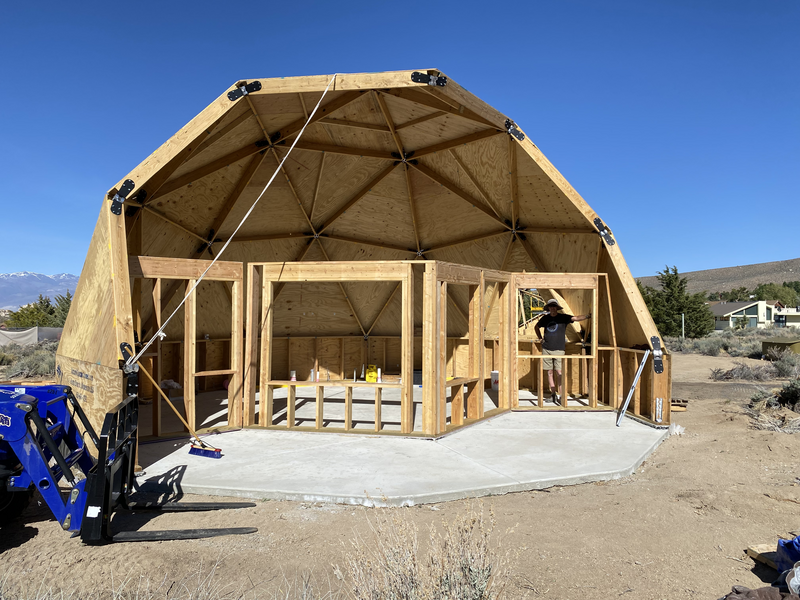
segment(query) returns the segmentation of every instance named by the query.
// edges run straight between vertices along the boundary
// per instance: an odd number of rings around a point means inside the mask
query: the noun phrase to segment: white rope
[[[330,87],[335,80],[337,74],[334,74],[307,120],[295,138],[289,150],[281,161],[276,170],[252,205],[211,263],[196,281],[194,285],[186,294],[181,302],[158,330],[136,355],[128,359],[126,363],[128,365],[136,363],[152,344],[157,339],[164,339],[166,336],[163,332],[169,322],[185,303],[187,299],[194,291],[208,272],[222,255],[236,234],[252,212],[277,175],[281,170],[285,162],[321,104]]]

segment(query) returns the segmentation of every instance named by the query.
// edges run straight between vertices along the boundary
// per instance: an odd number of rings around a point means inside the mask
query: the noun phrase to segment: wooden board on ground
[[[746,554],[758,562],[760,562],[776,570],[777,568],[775,561],[777,557],[777,543],[771,544],[760,544],[749,546],[746,550]]]

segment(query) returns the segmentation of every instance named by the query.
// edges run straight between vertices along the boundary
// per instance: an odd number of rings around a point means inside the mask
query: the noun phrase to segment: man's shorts
[[[562,371],[562,360],[559,358],[543,358],[543,366],[544,370],[553,370]],[[542,348],[543,355],[548,356],[548,355],[555,356],[564,356],[566,351],[560,350],[551,350]]]

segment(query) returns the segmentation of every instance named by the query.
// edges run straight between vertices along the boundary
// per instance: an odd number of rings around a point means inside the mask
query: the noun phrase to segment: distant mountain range
[[[64,273],[53,275],[48,275],[26,272],[0,274],[0,309],[6,309],[17,310],[20,306],[28,304],[37,300],[40,294],[47,296],[54,300],[56,295],[63,295],[68,291],[74,295],[79,277],[74,275]]]
[[[688,293],[707,292],[723,292],[730,291],[735,288],[744,287],[751,291],[758,285],[764,283],[774,283],[780,285],[784,282],[791,281],[800,281],[800,258],[787,260],[690,272],[678,273],[687,280],[687,289]],[[660,287],[656,276],[649,276],[636,278],[644,285],[656,288]]]

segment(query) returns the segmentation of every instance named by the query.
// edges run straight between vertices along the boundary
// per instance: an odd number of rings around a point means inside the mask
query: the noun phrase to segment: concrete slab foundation
[[[141,444],[138,458],[147,473],[138,479],[142,490],[273,499],[372,505],[414,505],[619,478],[632,474],[668,435],[666,429],[656,429],[625,418],[618,429],[615,425],[616,413],[518,412],[499,415],[436,440],[396,437],[247,429],[211,436],[208,441],[224,450],[221,460],[189,455],[186,441]]]

